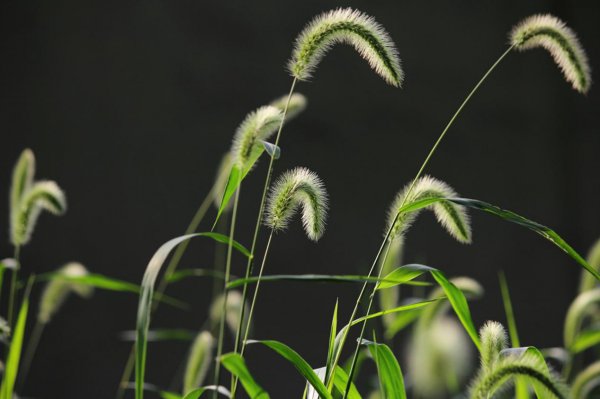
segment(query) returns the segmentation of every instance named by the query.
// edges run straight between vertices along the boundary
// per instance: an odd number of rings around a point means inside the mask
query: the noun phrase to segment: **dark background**
[[[0,226],[7,230],[8,189],[12,165],[23,148],[32,147],[38,159],[38,178],[54,178],[67,191],[70,209],[63,218],[43,215],[31,243],[23,250],[23,268],[26,273],[50,271],[69,260],[79,260],[92,271],[139,283],[148,260],[161,243],[182,233],[201,199],[210,188],[219,159],[228,148],[236,126],[249,111],[287,92],[291,81],[284,67],[297,33],[312,16],[331,7],[351,5],[376,17],[388,30],[398,46],[407,78],[402,91],[386,85],[348,46],[337,46],[321,64],[312,82],[298,84],[298,90],[309,98],[309,109],[283,131],[283,157],[276,165],[276,174],[297,165],[308,166],[322,176],[332,199],[326,235],[317,246],[306,239],[298,222],[275,240],[266,273],[365,273],[380,242],[387,207],[397,190],[411,179],[439,132],[475,82],[505,48],[509,29],[522,18],[536,12],[551,12],[562,18],[578,33],[595,70],[600,69],[600,3],[592,1],[568,2],[552,1],[509,2],[325,1],[246,1],[218,2],[149,0],[144,2],[55,0],[1,3],[0,10],[0,129],[1,133],[0,188]],[[545,51],[538,50],[509,56],[466,108],[429,166],[429,173],[452,184],[461,195],[490,201],[554,228],[583,254],[600,235],[599,115],[600,97],[596,86],[585,97],[572,90]],[[561,346],[564,313],[575,294],[580,268],[559,250],[529,231],[482,214],[473,214],[474,242],[469,246],[458,245],[436,225],[432,216],[424,214],[408,235],[406,260],[425,262],[454,275],[469,275],[484,284],[486,296],[471,306],[477,326],[490,318],[504,322],[496,275],[503,268],[507,274],[524,345]],[[98,292],[89,302],[73,298],[46,330],[23,394],[43,398],[113,398],[130,346],[118,340],[118,332],[134,328],[137,299],[134,295]],[[258,303],[255,337],[281,340],[295,348],[315,367],[324,362],[331,310],[339,297],[341,317],[346,320],[358,290],[355,285],[264,284]],[[170,294],[197,304],[192,312],[161,308],[151,326],[198,328],[205,318],[212,282],[196,279],[178,285]],[[303,383],[290,366],[263,348],[254,347],[247,351],[255,377],[277,398],[302,389]],[[168,387],[188,346],[160,342],[149,347],[148,381]],[[237,238],[249,246],[266,167],[264,160],[244,185]],[[213,244],[200,240],[193,244],[181,267],[212,267]],[[0,258],[13,254],[6,234],[0,244]],[[242,274],[243,259],[235,258],[234,273]],[[209,229],[211,213],[201,229]]]

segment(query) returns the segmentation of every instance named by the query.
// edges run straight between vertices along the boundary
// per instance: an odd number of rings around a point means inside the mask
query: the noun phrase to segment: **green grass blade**
[[[586,262],[587,261],[568,244],[554,231],[546,226],[540,224],[525,218],[511,211],[505,210],[491,204],[479,200],[460,198],[446,198],[446,200],[474,209],[480,210],[501,218],[505,220],[525,227],[537,233],[551,242],[566,253],[580,265],[590,273],[600,282],[600,273]]]
[[[268,399],[269,397],[268,393],[261,387],[257,384],[247,368],[244,360],[238,353],[230,353],[222,356],[221,358],[221,362],[226,369],[239,380],[250,398],[254,399],[255,398]]]
[[[576,354],[584,351],[596,345],[600,344],[600,329],[596,328],[592,328],[580,332],[576,337],[574,342],[570,348],[569,348],[572,354]]]
[[[338,307],[338,299],[336,302],[333,313],[330,331],[330,335],[328,349],[328,353],[327,357],[325,377],[324,381],[327,381],[330,373],[330,366],[333,361],[334,348],[335,344],[335,339],[337,332]]]
[[[192,277],[210,277],[215,279],[224,280],[226,276],[222,272],[214,270],[195,268],[193,269],[181,269],[171,274],[166,280],[170,283],[174,283]]]
[[[29,304],[28,293],[26,293],[18,315],[17,322],[14,328],[9,349],[3,376],[2,385],[0,388],[0,399],[12,399],[14,395],[14,387],[18,372],[21,356]]]
[[[332,399],[332,397],[325,386],[322,381],[316,374],[311,366],[295,351],[286,345],[280,342],[272,340],[249,340],[248,343],[260,343],[268,347],[273,350],[293,365],[297,370],[308,382],[316,391],[320,395],[321,399]]]
[[[165,243],[158,249],[150,260],[146,268],[142,281],[137,312],[135,354],[135,368],[136,382],[135,387],[136,395],[136,399],[142,399],[144,393],[143,389],[145,372],[147,347],[147,336],[149,328],[151,311],[155,284],[157,278],[166,259],[174,248],[180,244],[194,237],[206,237],[211,238],[219,242],[229,242],[229,238],[225,236],[215,233],[197,233],[173,238]],[[234,242],[232,245],[238,249]]]
[[[423,309],[416,309],[408,311],[397,314],[393,320],[388,325],[385,330],[385,338],[388,340],[394,339],[395,335],[397,334],[416,320],[417,320],[422,313]]]
[[[584,399],[588,398],[590,393],[600,384],[600,361],[596,361],[588,366],[588,367],[578,374],[574,381],[572,385],[572,399]]]
[[[331,282],[334,283],[340,283],[357,282],[364,283],[365,281],[370,283],[385,282],[393,285],[402,284],[417,286],[427,286],[431,285],[430,283],[414,281],[399,281],[393,277],[389,279],[388,278],[380,279],[373,277],[358,275],[333,275],[311,274],[305,274],[303,275],[274,275],[262,276],[260,279],[261,283],[267,282],[286,281],[299,281],[323,283]],[[248,278],[241,278],[230,282],[226,288],[230,289],[236,288],[245,285],[258,283],[259,277],[250,277]]]
[[[409,281],[427,272],[435,279],[438,284],[444,291],[453,309],[467,332],[475,344],[478,349],[480,349],[480,343],[479,336],[473,323],[467,301],[462,291],[449,281],[441,271],[427,266],[415,264],[400,267],[384,277],[383,282],[378,285],[378,290],[392,287],[403,282]]]
[[[197,388],[183,396],[179,394],[172,392],[163,391],[159,392],[161,399],[197,399],[201,397],[205,393],[213,391],[216,391],[222,395],[231,398],[231,395],[227,389],[221,386],[216,387],[214,386],[204,386],[206,387]]]
[[[378,373],[380,388],[382,395],[382,399],[406,399],[406,394],[403,376],[399,363],[391,350],[387,345],[364,340],[362,344],[367,345],[376,364]]]

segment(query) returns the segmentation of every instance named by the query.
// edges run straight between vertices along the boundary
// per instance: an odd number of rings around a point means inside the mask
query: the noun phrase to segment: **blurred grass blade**
[[[263,145],[267,154],[275,159],[279,159],[281,155],[281,151],[280,147],[266,141],[262,141],[262,145]]]
[[[480,351],[481,347],[478,333],[473,323],[467,301],[462,291],[449,281],[441,271],[428,266],[412,264],[400,267],[384,277],[383,281],[378,286],[378,290],[392,287],[400,283],[397,281],[405,282],[418,277],[424,273],[428,272],[436,281],[443,290],[447,297],[453,309],[467,332]]]
[[[183,392],[186,393],[190,392],[197,387],[202,385],[210,367],[213,356],[213,352],[215,345],[215,339],[209,331],[203,330],[195,338],[190,348],[183,379]]]
[[[29,306],[29,288],[24,297],[19,313],[16,324],[13,331],[9,348],[2,381],[2,384],[0,388],[0,399],[13,399],[14,395],[14,387],[18,372],[22,349],[27,318]]]
[[[260,343],[268,347],[273,350],[293,365],[297,370],[308,382],[316,391],[322,399],[332,399],[332,397],[325,386],[322,381],[316,374],[311,366],[295,351],[286,345],[280,342],[272,340],[249,340],[247,344],[256,343]]]
[[[155,329],[153,330],[149,330],[146,337],[148,342],[173,341],[181,341],[186,342],[190,341],[195,338],[196,334],[193,330],[179,329]],[[136,330],[129,330],[127,331],[123,331],[119,334],[119,338],[124,341],[135,341],[136,337]]]
[[[343,395],[348,381],[348,376],[345,370],[341,366],[336,366],[336,369],[333,382],[335,388],[339,394]],[[319,399],[319,395],[311,385],[307,383],[307,387],[305,390],[306,394],[305,395],[306,399]],[[350,389],[348,393],[347,399],[362,399],[362,397],[358,391],[354,383],[351,383]],[[326,367],[322,367],[314,370],[315,373],[322,381],[326,371]]]
[[[392,279],[383,278],[378,280],[376,277],[363,276],[359,275],[332,275],[310,274],[305,274],[303,275],[276,275],[262,276],[260,279],[261,283],[279,281],[298,281],[317,282],[321,283],[330,282],[336,283],[357,282],[364,283],[365,281],[370,283],[385,282],[392,284],[391,286],[399,284],[404,284],[416,286],[427,286],[431,285],[430,283],[414,281],[400,281],[392,277]],[[243,278],[232,281],[228,284],[228,289],[236,288],[245,285],[258,283],[259,277],[250,277],[248,278]]]
[[[183,396],[179,394],[173,392],[161,391],[160,394],[161,399],[197,399],[201,397],[205,393],[213,391],[216,391],[220,394],[226,397],[231,398],[230,392],[225,388],[221,386],[207,386],[195,389],[187,394]]]
[[[597,361],[591,364],[578,374],[574,381],[572,385],[572,399],[584,399],[588,398],[590,393],[600,384],[600,361]]]
[[[399,364],[391,349],[386,345],[364,340],[363,339],[362,344],[368,347],[376,364],[377,368],[382,399],[406,399],[406,394],[402,372]]]
[[[520,342],[512,305],[512,303],[508,286],[504,272],[499,272],[499,281],[503,303],[507,321],[511,345],[514,348],[520,347]],[[526,379],[518,376],[515,379],[515,393],[516,399],[529,399],[530,397]]]
[[[224,280],[225,276],[223,272],[213,270],[196,268],[194,269],[181,269],[171,274],[166,280],[170,283],[174,283],[190,277],[210,277],[215,279]]]
[[[257,384],[247,368],[244,360],[238,353],[229,353],[221,356],[221,362],[226,369],[233,375],[238,378],[250,398],[255,398],[268,399],[269,397],[268,393],[261,387]]]
[[[150,316],[156,280],[166,259],[174,248],[183,242],[195,237],[208,237],[220,242],[229,242],[229,238],[220,234],[212,233],[196,233],[173,238],[165,243],[158,249],[150,260],[146,268],[142,281],[138,306],[136,326],[135,361],[135,374],[136,378],[135,383],[136,399],[142,399],[144,392],[143,390],[145,371],[147,347],[147,338],[150,322]],[[234,242],[233,245],[237,250],[240,245]]]
[[[399,332],[419,318],[423,311],[422,307],[417,309],[407,311],[394,315],[394,318],[385,329],[385,338],[390,340]],[[406,303],[412,303],[420,301],[421,299],[412,298],[408,298],[409,302]]]
[[[576,354],[588,349],[599,344],[600,344],[600,329],[596,328],[592,328],[583,331],[578,334],[574,342],[570,348],[571,354]]]

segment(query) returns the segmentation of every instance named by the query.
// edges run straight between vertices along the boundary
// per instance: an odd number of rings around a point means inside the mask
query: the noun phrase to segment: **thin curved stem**
[[[222,308],[219,325],[219,333],[216,358],[215,359],[215,364],[214,381],[213,385],[218,386],[220,377],[220,359],[222,354],[225,330],[225,324],[227,308],[228,291],[227,286],[229,282],[231,273],[231,264],[233,249],[233,242],[235,234],[235,230],[240,193],[242,188],[241,183],[241,176],[239,176],[233,206],[228,246],[226,259],[225,276],[222,296],[223,300]],[[218,395],[218,391],[213,391],[213,398],[216,399]]]
[[[186,241],[178,246],[169,263],[160,281],[154,297],[160,297],[166,289],[169,283],[169,277],[174,273],[190,242]],[[191,234],[195,232],[209,209],[212,202],[214,186],[202,201],[187,228],[184,234]],[[134,368],[135,350],[135,345],[132,345],[115,397],[117,399],[122,399],[126,388]],[[152,306],[151,314],[155,312],[161,301],[155,301]]]
[[[408,190],[399,208],[405,205],[405,202],[412,192],[417,181],[422,175],[425,169],[438,147],[457,118],[469,101],[488,77],[508,54],[512,51],[514,46],[510,46],[494,63],[486,72],[470,92],[453,115],[432,147],[424,161],[420,167]],[[354,364],[360,348],[360,342],[362,341],[364,330],[364,323],[354,354],[353,364]],[[351,369],[349,375],[348,381],[344,395],[344,399],[346,399],[353,379],[353,369]],[[395,218],[389,229],[383,244],[389,239],[389,235],[393,226],[399,217],[399,212]],[[368,309],[370,309],[372,304],[376,288],[375,286],[369,301]],[[381,253],[381,248],[372,264],[376,265]],[[362,299],[362,290],[357,302],[358,304]],[[373,266],[368,276],[371,277]]]

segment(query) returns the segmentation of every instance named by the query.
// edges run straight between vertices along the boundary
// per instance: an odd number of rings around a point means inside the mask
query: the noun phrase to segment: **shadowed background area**
[[[563,19],[577,32],[595,70],[600,70],[599,2],[495,2],[491,1],[433,2],[314,1],[144,2],[58,0],[2,3],[0,7],[0,123],[2,154],[0,158],[1,259],[13,254],[8,242],[8,189],[12,167],[23,147],[32,147],[38,160],[38,177],[56,179],[68,194],[69,210],[63,218],[43,215],[31,243],[23,249],[22,263],[25,273],[50,271],[68,261],[78,260],[95,272],[139,283],[149,258],[162,242],[181,234],[211,185],[222,154],[228,149],[235,129],[247,112],[287,92],[292,81],[284,67],[297,33],[314,14],[338,6],[353,6],[373,16],[388,30],[398,47],[407,76],[402,90],[387,86],[349,46],[338,46],[325,58],[311,82],[298,84],[297,90],[309,98],[308,110],[284,129],[275,175],[297,165],[318,171],[331,195],[331,211],[326,233],[317,245],[307,240],[298,221],[275,238],[266,273],[365,274],[381,240],[387,208],[395,193],[413,177],[434,140],[469,90],[506,47],[509,28],[532,13],[551,12]],[[477,94],[455,124],[427,171],[450,184],[463,196],[487,200],[554,228],[583,254],[600,235],[600,159],[600,95],[596,86],[584,97],[571,89],[546,52],[539,50],[509,56]],[[473,215],[474,243],[464,247],[447,236],[428,213],[420,218],[408,236],[405,260],[442,268],[449,276],[468,275],[480,281],[486,289],[485,297],[471,305],[477,326],[490,318],[505,322],[497,280],[499,269],[507,273],[523,345],[561,346],[563,316],[576,291],[580,268],[562,252],[531,232],[480,213]],[[135,328],[136,295],[98,292],[89,301],[73,298],[47,328],[22,395],[44,398],[113,398],[131,344],[119,341],[118,332]],[[299,351],[314,366],[325,362],[331,312],[338,297],[342,321],[347,318],[359,289],[356,285],[279,284],[264,284],[257,306],[255,337],[281,340]],[[169,293],[195,305],[188,312],[161,307],[151,326],[198,329],[205,320],[212,287],[210,279],[192,279],[172,287]],[[254,376],[277,399],[302,390],[303,381],[290,366],[264,348],[250,347],[247,353]],[[149,346],[147,381],[166,387],[178,382],[187,343],[156,343]],[[267,163],[264,159],[244,184],[236,239],[250,244]],[[192,244],[180,267],[213,267],[214,244],[200,240]],[[243,258],[234,258],[234,274],[243,274]],[[211,209],[200,230],[208,230],[215,214]],[[265,247],[263,233],[257,254]]]

